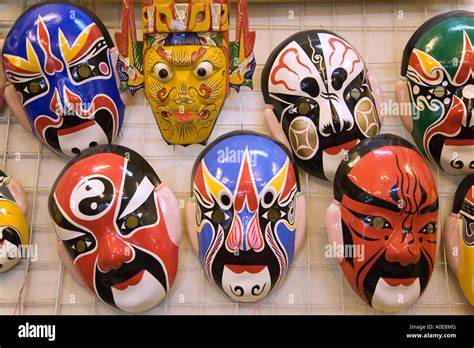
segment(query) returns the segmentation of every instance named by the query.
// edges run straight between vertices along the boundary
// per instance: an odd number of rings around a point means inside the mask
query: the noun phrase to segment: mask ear
[[[368,72],[368,79],[371,90],[374,97],[375,104],[380,124],[383,124],[383,120],[384,116],[382,113],[382,91],[379,83],[375,76]]]
[[[333,246],[334,244],[338,248],[343,245],[341,221],[340,203],[334,199],[328,208],[326,212],[326,228],[328,237],[329,245]],[[337,256],[336,259],[338,263],[342,262],[342,256]],[[335,253],[337,255],[340,253]]]
[[[8,184],[8,188],[9,190],[23,214],[26,217],[28,213],[28,207],[26,195],[21,185],[15,178],[11,178]]]
[[[291,150],[290,145],[274,113],[272,105],[266,105],[263,114],[264,119],[268,130],[271,136],[276,140],[280,142],[287,147],[290,152]]]
[[[8,106],[15,116],[17,120],[27,131],[32,132],[31,126],[28,120],[28,117],[24,108],[17,96],[17,92],[13,86],[13,85],[7,82],[5,87],[4,94],[5,100]]]
[[[395,90],[395,97],[398,104],[399,115],[401,122],[407,131],[411,133],[413,129],[413,120],[411,110],[410,93],[409,95],[408,82],[401,79],[396,83]]]
[[[189,200],[186,205],[186,223],[188,239],[193,250],[196,255],[199,255],[198,245],[197,230],[197,226],[195,214],[196,208],[197,203]]]
[[[301,250],[305,237],[307,217],[306,212],[306,200],[305,196],[301,195],[296,198],[296,212],[295,221],[296,227],[295,250],[295,255]]]
[[[70,275],[79,285],[84,286],[84,284],[81,277],[75,267],[73,261],[64,244],[62,241],[57,241],[57,251],[59,258],[63,264],[66,270]]]
[[[111,56],[114,75],[118,85],[120,85],[120,79],[119,74],[117,70],[117,63],[120,57],[119,50],[115,47],[113,48],[112,48],[110,52]],[[130,92],[127,90],[120,92],[120,96],[122,101],[124,105],[127,105],[129,97],[130,97]]]
[[[6,77],[3,70],[3,63],[1,57],[0,58],[0,109],[3,105],[4,101],[4,90],[6,81]],[[4,43],[4,39],[2,35],[0,33],[0,52],[2,52]]]
[[[462,218],[457,214],[452,214],[446,219],[444,227],[443,237],[446,254],[449,264],[454,273],[458,273],[460,271],[462,263],[460,245],[460,237],[462,233]]]
[[[181,216],[178,202],[176,198],[170,188],[163,184],[160,184],[156,189],[158,193],[158,198],[161,210],[163,214],[168,233],[171,240],[178,248],[181,242],[182,232],[182,227]]]

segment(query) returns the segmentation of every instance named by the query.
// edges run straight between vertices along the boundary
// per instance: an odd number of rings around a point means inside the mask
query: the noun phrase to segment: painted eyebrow
[[[420,215],[426,214],[432,212],[436,212],[438,209],[439,203],[438,205],[438,200],[437,198],[434,202],[428,205],[422,209],[420,211]]]
[[[375,206],[389,210],[394,212],[399,213],[401,210],[398,205],[374,196],[367,192],[363,190],[352,182],[348,177],[344,177],[344,183],[346,187],[344,194],[350,198],[358,202]],[[349,196],[348,192],[354,193]]]

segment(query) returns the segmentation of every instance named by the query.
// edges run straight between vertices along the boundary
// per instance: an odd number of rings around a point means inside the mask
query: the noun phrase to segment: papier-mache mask
[[[133,1],[125,0],[123,10],[122,33],[116,34],[116,39],[123,52],[129,56],[133,66],[143,71],[145,94],[164,140],[169,144],[187,145],[206,142],[213,128],[219,113],[229,92],[229,86],[239,90],[240,86],[252,86],[252,77],[255,67],[253,48],[255,40],[255,33],[248,30],[246,0],[239,0],[237,10],[236,41],[229,43],[228,31],[229,23],[229,4],[227,0],[192,0],[188,2],[180,2],[172,0],[143,0],[142,17],[144,38],[142,59],[142,43],[136,41],[136,30],[134,26]]]
[[[6,101],[22,125],[33,132],[48,148],[57,153],[72,156],[89,147],[113,142],[121,129],[125,110],[126,92],[120,93],[116,69],[118,53],[104,24],[88,9],[76,4],[65,1],[46,1],[34,5],[19,17],[6,37],[2,55],[3,70],[0,74],[6,74],[7,84],[5,90]]]
[[[127,312],[138,312],[147,310],[158,304],[167,294],[175,279],[178,263],[178,249],[181,237],[181,220],[178,202],[169,188],[162,183],[149,163],[137,153],[125,147],[110,144],[97,146],[86,150],[67,164],[58,177],[52,188],[48,203],[50,215],[59,240],[58,253],[72,276],[97,295],[103,302]]]
[[[396,95],[400,108],[401,120],[405,127],[412,135],[418,147],[423,154],[441,169],[451,174],[466,175],[474,172],[474,48],[474,12],[454,11],[433,17],[418,28],[409,41],[404,49],[401,71],[401,78],[396,87]]]
[[[474,174],[470,174],[461,181],[455,194],[452,212],[445,222],[443,237],[446,251],[446,255],[451,268],[456,275],[461,288],[470,305],[474,307]]]
[[[264,117],[271,134],[292,149],[298,165],[312,176],[333,181],[337,166],[348,150],[367,137],[374,136],[379,132],[382,121],[380,109],[381,91],[375,78],[369,74],[361,56],[351,44],[337,34],[324,30],[310,30],[297,33],[289,37],[273,50],[264,66],[261,85],[266,107]]]
[[[0,273],[7,272],[17,264],[25,253],[27,247],[29,242],[29,232],[26,219],[27,213],[27,199],[22,187],[15,179],[0,171]]]
[[[210,144],[198,157],[195,163],[192,176],[192,199],[188,203],[186,213],[188,237],[210,281],[233,300],[243,302],[254,302],[262,299],[282,283],[293,260],[304,239],[304,234],[306,219],[306,205],[304,196],[300,194],[298,175],[292,156],[284,146],[267,137],[254,132],[237,131],[223,135]]]
[[[345,252],[343,256],[338,258],[344,275],[355,292],[362,300],[378,310],[390,312],[402,310],[415,302],[425,289],[431,276],[435,260],[439,236],[438,229],[438,198],[435,182],[429,168],[424,162],[422,157],[409,142],[395,135],[382,134],[365,140],[349,151],[347,160],[341,162],[336,173],[334,184],[334,200],[326,212],[326,226],[330,245],[343,246]]]

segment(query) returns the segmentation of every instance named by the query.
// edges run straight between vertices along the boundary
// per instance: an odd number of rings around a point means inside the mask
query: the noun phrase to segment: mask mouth
[[[114,132],[114,115],[110,110],[103,108],[98,110],[87,118],[83,118],[76,115],[62,115],[55,120],[47,116],[40,116],[35,124],[38,130],[43,129],[44,134],[42,137],[48,146],[56,152],[72,157],[89,148],[101,144],[107,144],[113,142]]]
[[[167,283],[168,281],[167,273],[158,259],[158,257],[132,246],[134,250],[135,256],[131,262],[123,264],[120,268],[104,273],[99,270],[97,262],[95,268],[95,291],[100,298],[105,302],[111,305],[116,306],[113,293],[128,290],[139,284],[145,278],[153,277],[162,285],[164,289],[168,289]]]
[[[403,266],[397,262],[390,262],[386,260],[385,253],[383,253],[367,273],[364,279],[363,286],[368,300],[370,304],[378,286],[383,283],[392,288],[397,288],[401,286],[408,288],[413,287],[419,280],[420,292],[424,290],[431,276],[432,269],[423,252],[419,261],[415,264],[411,264],[407,266]],[[359,285],[360,278],[356,281]]]
[[[402,286],[408,287],[406,286],[410,286],[419,278],[414,277],[412,278],[380,278],[383,279],[389,286],[393,287]]]
[[[183,113],[177,112],[172,112],[171,115],[177,122],[181,123],[185,123],[192,122],[194,118],[198,115],[196,112],[181,112]]]

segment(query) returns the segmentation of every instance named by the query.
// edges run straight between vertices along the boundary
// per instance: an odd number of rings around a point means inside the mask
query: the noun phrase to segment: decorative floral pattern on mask
[[[348,159],[341,162],[337,171],[334,186],[334,196],[340,207],[341,231],[344,250],[360,251],[361,255],[348,252],[340,263],[344,274],[354,291],[367,303],[376,309],[389,312],[398,311],[414,303],[425,289],[432,273],[435,262],[438,236],[438,199],[435,182],[428,167],[412,145],[398,136],[383,134],[367,139],[349,151]]]
[[[168,206],[163,206],[158,196],[160,181],[153,169],[139,154],[127,148],[116,145],[101,145],[83,152],[65,167],[54,184],[49,199],[49,210],[57,234],[72,258],[74,265],[87,287],[106,303],[128,312],[138,312],[150,309],[156,305],[165,297],[174,281],[177,270],[178,246],[171,238],[170,232],[175,226],[167,226],[165,213],[172,209]]]
[[[429,159],[441,169],[452,174],[463,174],[474,173],[474,117],[473,113],[474,103],[474,13],[463,11],[455,11],[431,18],[417,30],[405,48],[402,65],[402,77],[406,78],[412,105],[411,112],[413,120],[413,127],[411,131],[418,147]]]
[[[121,127],[125,107],[121,100],[111,58],[112,41],[107,31],[98,18],[86,9],[73,3],[49,3],[34,5],[17,20],[6,39],[3,54],[3,63],[7,79],[15,87],[19,101],[23,106],[35,135],[54,152],[70,156],[74,156],[84,149],[98,144],[109,143],[114,141]]]
[[[298,175],[291,158],[282,146],[263,136],[248,132],[235,132],[218,139],[207,147],[196,161],[193,173],[193,196],[196,200],[196,218],[200,261],[210,281],[222,290],[231,299],[243,302],[252,302],[264,298],[283,281],[294,256],[295,236],[296,197],[298,193]]]
[[[262,90],[266,104],[271,104],[297,159],[297,164],[311,175],[332,181],[338,165],[346,153],[360,141],[379,132],[380,124],[370,86],[367,79],[367,70],[361,56],[347,41],[333,33],[321,30],[311,30],[295,34],[282,42],[271,54],[265,65],[262,75]]]

